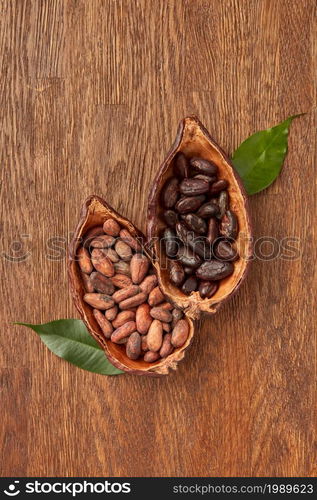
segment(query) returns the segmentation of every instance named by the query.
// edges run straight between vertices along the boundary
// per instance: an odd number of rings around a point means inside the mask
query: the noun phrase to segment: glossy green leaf
[[[104,375],[117,375],[123,373],[112,365],[107,359],[103,351],[88,332],[86,327],[82,321],[77,319],[62,319],[43,324],[16,323],[16,324],[26,326],[34,330],[40,337],[44,343],[53,353],[71,363],[85,370]]]
[[[289,129],[293,119],[302,115],[295,115],[290,117],[283,122],[276,126],[268,129],[257,132],[245,140],[232,155],[232,161],[241,178],[247,192],[250,195],[260,192],[269,186],[278,176],[282,168],[287,153]]]

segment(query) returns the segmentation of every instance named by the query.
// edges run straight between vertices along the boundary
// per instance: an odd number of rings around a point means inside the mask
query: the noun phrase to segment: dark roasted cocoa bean
[[[161,196],[162,202],[165,208],[173,208],[179,196],[179,182],[177,178],[175,177],[171,177],[173,178],[168,179],[163,187]]]
[[[126,353],[129,359],[136,360],[138,359],[141,353],[141,337],[137,331],[134,331],[129,337],[128,341],[126,345]]]
[[[112,295],[114,293],[115,289],[114,285],[111,279],[97,272],[92,272],[89,279],[91,284],[96,291],[100,293],[108,295]]]
[[[232,274],[234,270],[234,265],[230,262],[223,262],[216,260],[210,260],[203,263],[196,271],[196,275],[199,279],[206,280],[216,280],[214,281],[220,280]]]
[[[225,214],[221,220],[220,225],[220,234],[226,238],[232,239],[236,239],[238,232],[238,221],[236,216],[231,210],[227,210],[226,214]]]
[[[163,217],[166,223],[169,227],[174,227],[176,224],[178,220],[178,217],[176,213],[172,210],[167,210],[163,212]]]
[[[211,218],[208,223],[208,226],[207,239],[210,243],[211,245],[217,238],[219,233],[218,226],[218,222],[215,218]]]
[[[192,275],[194,273],[195,269],[191,267],[185,266],[184,267],[184,271],[186,275]]]
[[[195,214],[190,213],[188,214],[180,216],[182,217],[182,218],[190,229],[197,233],[201,235],[206,234],[207,229],[207,225],[203,218],[202,218]]]
[[[189,177],[188,176],[188,171],[189,167],[187,158],[186,157],[182,152],[178,152],[174,159],[174,163],[173,170],[175,176],[181,178],[181,179]]]
[[[176,202],[175,209],[181,214],[195,212],[202,204],[205,200],[206,199],[204,195],[198,195],[200,196],[185,197],[181,197],[177,203]]]
[[[209,184],[205,181],[200,179],[196,179],[190,178],[192,179],[185,179],[181,182],[180,187],[180,192],[185,195],[188,196],[194,196],[206,193],[209,189]]]
[[[178,259],[184,266],[192,268],[197,268],[202,262],[201,258],[196,254],[189,248],[187,247],[182,247],[178,252],[178,256],[177,254]]]
[[[183,267],[181,263],[176,261],[169,261],[169,269],[170,279],[176,286],[180,286],[183,282],[185,278],[185,273]]]
[[[238,254],[232,243],[232,242],[221,240],[215,244],[214,247],[214,253],[217,259],[224,261],[233,261],[237,260],[238,256]]]
[[[176,235],[174,230],[170,228],[166,228],[164,231],[163,236],[164,243],[165,245],[166,255],[171,258],[175,257],[178,251],[179,247],[179,241]]]
[[[191,276],[187,278],[183,284],[181,289],[183,293],[188,294],[189,294],[197,289],[198,283],[198,279],[193,276]]]
[[[202,205],[197,212],[198,217],[207,218],[216,216],[219,211],[219,207],[216,201],[212,200]]]
[[[177,234],[183,243],[188,246],[197,254],[204,259],[211,258],[212,254],[212,249],[207,239],[197,236],[193,231],[189,231],[184,223],[181,222],[176,225],[176,230]]]
[[[190,165],[194,171],[202,174],[210,176],[214,176],[217,172],[217,166],[213,163],[201,158],[195,157],[194,157],[190,159]]]
[[[229,207],[229,196],[227,191],[221,191],[219,195],[218,201],[219,211],[217,215],[217,216],[220,220],[225,214]]]
[[[209,183],[212,183],[216,181],[217,179],[217,177],[215,176],[210,176],[202,174],[198,174],[193,177],[195,179],[200,179],[204,180]]]
[[[220,179],[212,184],[210,187],[210,194],[213,195],[218,193],[223,190],[227,189],[228,185],[228,181],[224,179]]]
[[[198,288],[201,297],[204,299],[205,298],[210,298],[214,295],[218,288],[218,283],[210,281],[201,281],[199,285],[199,290]]]

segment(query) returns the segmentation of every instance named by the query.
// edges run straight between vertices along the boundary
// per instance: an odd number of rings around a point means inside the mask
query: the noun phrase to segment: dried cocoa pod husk
[[[188,317],[189,334],[185,343],[181,348],[177,348],[166,358],[161,359],[158,353],[151,352],[144,361],[142,357],[136,360],[129,359],[126,353],[126,347],[127,337],[116,343],[106,338],[94,316],[92,307],[82,299],[86,292],[77,258],[76,253],[83,239],[92,228],[97,228],[92,231],[92,235],[100,234],[100,228],[109,219],[113,219],[132,235],[132,240],[125,231],[120,235],[138,251],[142,250],[151,260],[151,256],[144,247],[145,243],[145,237],[132,223],[120,215],[103,200],[96,196],[91,196],[84,203],[79,221],[69,248],[69,276],[73,300],[90,333],[104,350],[110,362],[120,369],[132,374],[154,376],[167,375],[170,369],[176,369],[178,362],[184,357],[186,349],[191,342],[193,335],[193,323]],[[146,290],[147,294],[157,286],[157,278],[149,275],[139,284],[143,294]],[[122,313],[128,311],[120,311],[114,321],[116,321]],[[161,303],[166,301],[164,295]],[[130,317],[130,321],[135,319]]]
[[[181,120],[174,144],[160,168],[155,178],[149,198],[147,231],[148,241],[148,247],[151,251],[160,287],[165,296],[179,308],[183,310],[187,318],[197,319],[204,312],[215,313],[221,305],[238,290],[245,277],[252,252],[251,237],[251,226],[248,209],[248,204],[246,194],[238,174],[234,169],[228,157],[211,137],[209,133],[194,115]],[[184,294],[180,288],[171,282],[168,267],[168,259],[164,250],[164,246],[160,244],[160,237],[166,226],[164,215],[166,208],[162,202],[162,191],[174,174],[175,158],[181,151],[187,159],[200,158],[207,160],[217,167],[218,179],[223,181],[216,188],[226,186],[230,199],[230,208],[237,218],[237,222],[239,229],[236,242],[237,251],[240,257],[234,264],[234,270],[232,274],[219,282],[219,286],[215,294],[210,298],[202,298],[198,290],[193,292],[188,295]],[[184,192],[184,185],[188,191],[187,181],[181,185]]]

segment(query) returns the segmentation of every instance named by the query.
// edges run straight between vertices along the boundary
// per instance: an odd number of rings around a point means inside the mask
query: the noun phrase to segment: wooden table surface
[[[315,0],[94,0],[1,1],[0,53],[1,57],[0,103],[1,129],[1,311],[2,318],[0,362],[1,394],[1,475],[140,476],[316,476],[316,279],[316,188],[317,6]],[[288,156],[282,175],[270,189],[249,199],[255,237],[270,236],[280,244],[285,237],[297,238],[299,259],[256,259],[240,292],[215,315],[198,323],[194,345],[177,371],[160,380],[133,376],[104,377],[83,371],[52,355],[31,330],[12,325],[13,321],[40,322],[78,316],[69,294],[66,270],[66,248],[86,195],[97,193],[145,231],[148,190],[158,168],[173,141],[180,118],[196,113],[220,145],[230,153],[251,133],[276,124],[291,114],[308,112],[292,125]]]

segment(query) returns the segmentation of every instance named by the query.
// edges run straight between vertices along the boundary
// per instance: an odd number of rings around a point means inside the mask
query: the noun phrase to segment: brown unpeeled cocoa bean
[[[147,296],[145,293],[141,292],[134,296],[126,299],[119,303],[119,308],[123,310],[130,309],[138,306],[147,300]]]
[[[106,338],[110,338],[113,331],[113,327],[110,321],[106,318],[104,314],[102,314],[100,310],[94,309],[93,312],[94,316]]]
[[[157,352],[155,352],[149,351],[145,353],[144,358],[143,358],[145,362],[151,363],[157,361],[160,357],[159,353]]]
[[[94,288],[91,283],[89,277],[90,279],[89,275],[82,272],[81,274],[84,286],[85,291],[88,293],[92,293],[94,292]]]
[[[80,268],[83,273],[89,274],[92,272],[93,268],[89,253],[87,249],[83,247],[80,247],[77,252],[78,263]]]
[[[139,284],[140,288],[144,293],[149,294],[157,285],[157,276],[155,275],[150,275],[146,277],[145,277],[143,281]]]
[[[140,291],[139,287],[136,285],[132,285],[126,288],[123,288],[115,292],[112,296],[113,300],[117,303],[119,303],[139,293]]]
[[[106,248],[108,249],[104,249],[104,252],[107,257],[111,260],[111,262],[115,263],[119,262],[120,259],[116,251],[112,248]]]
[[[151,309],[150,314],[152,317],[153,318],[159,320],[163,322],[168,323],[172,321],[172,315],[170,311],[162,309],[161,307],[155,307]]]
[[[109,296],[104,294],[96,293],[86,293],[83,298],[85,302],[89,304],[91,306],[96,309],[102,310],[106,310],[109,309],[114,306],[114,300]]]
[[[90,276],[90,282],[92,286],[97,292],[102,293],[107,295],[111,295],[114,293],[115,289],[114,285],[111,279],[105,276],[98,272],[92,272]]]
[[[124,288],[128,287],[132,285],[132,281],[130,277],[124,274],[115,274],[111,279],[114,286],[118,287],[119,288]]]
[[[104,222],[103,227],[103,231],[107,234],[115,237],[119,235],[121,228],[119,224],[113,219],[108,219]]]
[[[86,233],[84,238],[83,245],[86,249],[87,248],[89,247],[92,240],[96,237],[100,235],[104,234],[103,227],[101,226],[94,226]]]
[[[143,303],[137,308],[136,315],[136,322],[137,330],[140,334],[145,335],[148,331],[153,320],[153,319],[150,314],[150,307],[147,303]]]
[[[174,347],[173,346],[171,343],[171,339],[172,335],[169,333],[168,333],[164,335],[163,342],[159,353],[162,358],[166,357],[173,352]]]
[[[173,316],[172,324],[172,328],[174,328],[176,324],[179,320],[183,318],[183,313],[180,309],[174,308],[172,312],[172,318]]]
[[[124,338],[128,336],[136,330],[136,325],[134,321],[128,321],[128,322],[124,324],[115,330],[113,332],[111,336],[111,341],[117,343]]]
[[[171,342],[174,347],[179,347],[183,346],[187,339],[189,332],[189,327],[188,322],[184,319],[180,319],[176,324],[172,332]]]
[[[122,229],[119,234],[122,241],[129,245],[131,248],[137,252],[138,252],[142,251],[142,247],[140,243],[130,234],[128,230],[124,229]]]
[[[105,316],[108,320],[112,322],[117,316],[118,312],[118,306],[116,305],[111,308],[105,311]]]
[[[119,262],[114,263],[115,272],[118,274],[122,274],[127,276],[130,277],[131,275],[130,266],[129,262],[126,262],[122,260],[117,261]]]
[[[145,255],[140,253],[137,253],[133,255],[130,264],[131,276],[133,283],[138,284],[142,282],[146,275],[148,271],[150,264],[149,260]]]
[[[92,252],[91,257],[92,263],[95,269],[101,273],[102,274],[108,277],[112,277],[115,274],[114,267],[113,263],[111,261],[105,254],[101,249],[94,249]]]
[[[149,329],[147,336],[147,344],[150,351],[156,352],[160,350],[162,344],[163,332],[162,324],[159,320],[155,319],[154,319]]]
[[[116,244],[115,245],[115,250],[119,256],[123,261],[130,261],[132,257],[132,250],[130,246],[128,244],[121,240],[117,240]]]
[[[128,310],[126,311],[122,311],[118,313],[116,317],[113,321],[112,324],[115,329],[119,328],[121,326],[129,321],[134,321],[135,319],[136,314],[134,311]]]
[[[169,311],[172,311],[174,307],[173,306],[172,304],[168,302],[163,302],[165,303],[161,303],[159,306],[161,309]]]
[[[141,348],[143,352],[147,352],[149,350],[147,344],[147,335],[143,335],[142,337],[141,335]]]
[[[136,331],[130,335],[130,336],[126,345],[126,353],[129,359],[133,360],[137,360],[139,358],[141,351],[141,338],[140,334]]]
[[[90,247],[97,248],[109,248],[113,246],[116,240],[115,239],[115,238],[109,235],[100,235],[91,241]]]
[[[159,304],[164,301],[165,298],[161,291],[159,287],[157,286],[151,291],[149,295],[148,302],[150,306],[155,306]]]
[[[169,333],[171,329],[171,324],[169,323],[162,322],[163,330],[165,332]]]

